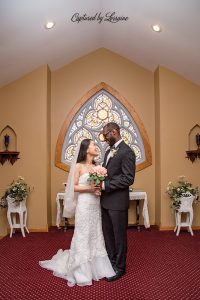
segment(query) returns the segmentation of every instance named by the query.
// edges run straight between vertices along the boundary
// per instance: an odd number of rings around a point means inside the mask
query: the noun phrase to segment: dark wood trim
[[[18,156],[20,152],[10,151],[2,151],[4,152],[0,152],[0,162],[2,165],[6,162],[4,161],[9,161],[12,165],[19,159]]]

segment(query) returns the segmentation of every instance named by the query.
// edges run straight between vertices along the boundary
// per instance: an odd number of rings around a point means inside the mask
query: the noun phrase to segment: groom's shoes
[[[110,282],[114,281],[120,278],[124,275],[125,275],[126,272],[124,271],[116,271],[116,274],[114,276],[106,278],[107,281]]]

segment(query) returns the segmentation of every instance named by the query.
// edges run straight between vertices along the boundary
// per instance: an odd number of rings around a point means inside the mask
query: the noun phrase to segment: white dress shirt
[[[115,143],[111,148],[113,149],[114,147],[116,149],[119,144],[124,140],[122,139],[121,139]],[[108,154],[106,162],[106,166],[107,165],[109,160],[111,157],[111,150]],[[102,185],[102,190],[105,190],[105,184],[103,180]]]
[[[114,149],[116,149],[118,145],[122,142],[123,139],[121,139],[115,143],[111,148]],[[106,162],[106,166],[108,163],[108,162],[112,155],[111,154],[111,150],[108,154]]]

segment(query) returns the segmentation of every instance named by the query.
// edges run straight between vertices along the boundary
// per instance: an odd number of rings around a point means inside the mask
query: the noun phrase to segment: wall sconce
[[[196,142],[198,149],[196,150],[200,150],[200,134],[198,134],[200,133],[196,134]]]
[[[4,137],[4,143],[6,150],[7,152],[8,150],[8,148],[10,140],[10,136],[6,134]]]
[[[11,163],[12,165],[19,159],[18,154],[19,156],[19,152],[16,151],[17,137],[15,132],[11,127],[7,125],[0,133],[0,143],[3,143],[0,145],[4,146],[4,149],[1,149],[4,151],[0,151],[0,162],[2,165],[7,161]],[[13,149],[12,151],[8,150],[10,145],[10,148],[14,148],[14,144],[15,146],[15,150]],[[9,135],[6,133],[9,132]]]
[[[200,159],[200,135],[198,132],[195,136],[196,145],[197,145],[197,150],[190,150],[186,151],[187,156],[185,157],[187,158],[193,163],[195,160]],[[200,126],[197,124],[190,130],[189,135],[189,149],[190,147],[190,143],[191,135],[193,131],[194,130],[198,128],[200,129]],[[193,136],[194,138],[194,135],[192,135]]]

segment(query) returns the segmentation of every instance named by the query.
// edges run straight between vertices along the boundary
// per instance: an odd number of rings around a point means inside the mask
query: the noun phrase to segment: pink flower
[[[107,176],[107,169],[99,165],[94,167],[93,168],[93,172],[91,173],[95,173],[99,176],[102,176],[103,177]]]
[[[91,181],[95,183],[95,185],[100,185],[101,181],[103,181],[107,175],[107,170],[103,167],[99,166],[95,166],[95,168],[94,166],[92,172],[89,173],[89,176],[88,181]]]

